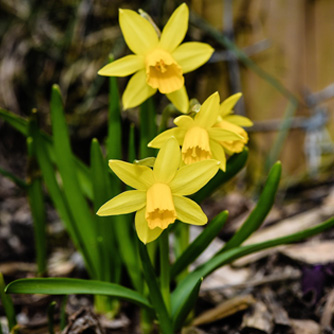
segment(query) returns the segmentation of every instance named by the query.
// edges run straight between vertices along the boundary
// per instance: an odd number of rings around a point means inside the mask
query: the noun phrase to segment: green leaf
[[[148,300],[137,292],[119,285],[100,281],[68,278],[36,278],[32,279],[21,279],[11,282],[6,288],[6,293],[35,294],[61,295],[74,294],[81,294],[104,295],[115,297],[132,302],[142,307],[152,308],[152,307]]]
[[[271,169],[266,182],[263,190],[260,196],[256,206],[253,210],[249,216],[240,228],[226,244],[220,252],[223,252],[229,249],[236,247],[240,245],[255,231],[260,227],[267,215],[270,211],[274,203],[276,194],[277,192],[281,175],[281,163],[277,162]]]
[[[220,232],[226,221],[228,216],[228,211],[223,211],[216,216],[203,230],[199,236],[190,244],[175,262],[171,269],[171,278],[174,278],[185,269],[208,247],[211,242],[218,234]]]
[[[157,280],[154,270],[152,265],[145,245],[139,242],[139,250],[142,262],[144,276],[149,289],[150,297],[151,302],[160,324],[161,332],[164,334],[173,334],[172,323],[168,313],[166,305],[164,303],[163,299]]]
[[[198,280],[198,281],[188,295],[185,296],[185,297],[180,304],[176,305],[174,305],[175,307],[173,311],[172,309],[172,318],[174,331],[176,331],[180,330],[186,320],[188,315],[190,312],[194,307],[196,303],[200,289],[201,284],[203,279],[202,278]]]
[[[19,178],[12,173],[0,167],[0,174],[1,174],[9,179],[13,182],[18,186],[21,188],[26,188],[27,186],[26,182],[23,180]]]
[[[11,297],[5,294],[5,284],[3,276],[1,272],[0,273],[0,299],[6,315],[8,323],[8,326],[10,330],[16,325],[16,316],[15,311]]]
[[[147,157],[156,156],[156,150],[150,148],[146,145],[155,137],[157,133],[156,114],[154,107],[153,100],[154,99],[150,98],[144,102],[140,107],[140,160]]]
[[[198,203],[209,197],[210,195],[222,185],[234,177],[245,165],[247,161],[248,155],[248,149],[245,147],[241,153],[234,155],[227,160],[226,171],[224,172],[220,170],[218,172],[204,187],[191,197],[193,199]]]
[[[19,116],[4,109],[0,108],[0,115],[2,119],[3,119],[14,128],[25,136],[29,135],[28,134],[28,125],[27,121],[23,118]]]
[[[121,120],[120,99],[119,95],[117,82],[115,77],[111,77],[109,80],[109,104],[108,127],[108,135],[106,144],[107,148],[107,155],[108,159],[122,159],[122,141]]]
[[[28,197],[34,224],[34,232],[36,253],[36,257],[38,269],[38,274],[41,276],[45,274],[47,265],[47,250],[46,221],[46,214],[45,203],[43,194],[42,189],[42,183],[40,177],[32,179],[29,185],[28,190]]]
[[[120,251],[117,248],[117,242],[115,236],[115,217],[101,217],[95,216],[98,237],[101,246],[100,253],[103,271],[100,274],[100,279],[107,281],[117,282],[120,276],[121,264],[119,256],[112,256]],[[99,144],[97,139],[93,139],[91,145],[91,171],[94,197],[93,195],[93,202],[94,212],[97,212],[100,207],[112,197],[111,192],[111,187],[108,169],[108,166],[104,158]]]
[[[25,119],[1,108],[0,109],[0,117],[4,119],[10,125],[25,136],[28,136],[29,132],[28,127],[28,121]],[[88,198],[92,199],[92,190],[90,180],[89,170],[87,166],[82,162],[79,159],[75,158],[75,163],[77,170],[77,175],[80,182],[80,185],[85,194]],[[43,140],[47,148],[49,156],[50,156],[53,162],[56,162],[55,154],[53,146],[51,137],[44,132],[40,130],[40,140]],[[6,176],[10,178],[16,183],[20,186],[24,186],[24,184],[14,177],[13,178],[8,171]]]
[[[65,197],[76,225],[76,229],[80,234],[84,249],[85,259],[90,273],[92,277],[97,277],[101,271],[101,265],[97,245],[97,237],[95,221],[82,192],[78,180],[74,160],[70,145],[70,141],[63,108],[62,99],[58,85],[54,85],[52,90],[51,101],[51,116],[53,135],[56,162],[63,182],[63,186]]]
[[[34,225],[34,240],[36,251],[36,257],[38,269],[38,275],[42,276],[46,273],[47,267],[47,247],[46,224],[46,210],[42,187],[42,180],[39,166],[38,166],[36,154],[36,139],[33,135],[38,131],[37,122],[37,112],[34,108],[29,119],[28,127],[29,137],[27,138],[28,158],[28,173],[27,177],[28,181],[28,197]]]
[[[192,272],[182,281],[178,285],[172,294],[172,309],[174,308],[186,298],[192,291],[199,279],[204,278],[220,267],[236,260],[242,257],[255,252],[285,244],[298,242],[304,239],[320,233],[334,226],[334,217],[314,227],[286,236],[266,241],[260,243],[237,247],[228,250],[222,253],[217,253],[215,256],[205,263],[197,268]]]

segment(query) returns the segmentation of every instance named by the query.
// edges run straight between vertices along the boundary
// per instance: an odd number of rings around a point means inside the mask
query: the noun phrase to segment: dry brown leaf
[[[204,312],[195,318],[191,324],[191,325],[196,326],[204,324],[213,322],[234,314],[238,312],[246,309],[255,302],[255,300],[252,295],[245,295],[243,296],[237,296],[224,302],[209,310]]]
[[[334,261],[334,241],[330,240],[316,241],[312,240],[301,244],[288,246],[281,250],[281,253],[295,260],[307,263],[312,265],[319,264],[326,264]]]
[[[295,334],[320,334],[320,327],[315,321],[311,320],[304,320],[294,319],[290,319],[291,323],[293,329]]]

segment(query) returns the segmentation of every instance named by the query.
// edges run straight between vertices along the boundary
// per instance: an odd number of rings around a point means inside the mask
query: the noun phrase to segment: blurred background
[[[334,48],[333,44],[334,24],[334,1],[324,0],[195,0],[187,2],[191,11],[190,25],[186,40],[198,40],[211,44],[216,50],[210,62],[185,77],[189,98],[197,98],[201,103],[217,89],[223,99],[238,91],[243,92],[243,98],[238,104],[235,111],[252,119],[255,124],[250,130],[250,155],[247,171],[247,181],[252,185],[263,177],[274,161],[281,159],[283,163],[283,181],[288,186],[305,181],[333,179],[334,148],[333,139],[334,122],[333,118],[334,96]],[[118,8],[142,9],[150,14],[161,28],[181,1],[57,0],[44,2],[29,0],[0,0],[0,106],[23,116],[29,115],[32,108],[37,108],[41,115],[40,123],[49,132],[49,102],[52,83],[59,83],[63,95],[75,152],[87,162],[91,138],[96,137],[102,141],[107,131],[108,79],[97,75],[97,71],[108,62],[109,53],[117,58],[130,53],[122,37],[118,24]],[[0,119],[0,157],[3,168],[22,174],[22,164],[25,154],[25,140]],[[158,113],[167,102],[164,96],[155,96]],[[124,112],[123,117],[137,122],[136,110]],[[119,89],[121,94],[129,78],[120,78]]]

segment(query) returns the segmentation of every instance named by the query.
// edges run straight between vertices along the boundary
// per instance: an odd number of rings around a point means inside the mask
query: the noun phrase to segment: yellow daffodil
[[[188,98],[184,84],[184,74],[193,70],[204,64],[210,57],[213,50],[208,44],[197,42],[189,42],[181,44],[186,34],[188,26],[189,11],[187,5],[182,3],[174,12],[168,21],[162,32],[160,37],[150,22],[132,10],[119,9],[119,19],[120,27],[127,45],[134,54],[126,56],[107,65],[100,70],[98,74],[106,76],[116,76],[121,77],[134,74],[130,80],[123,94],[122,99],[124,109],[137,106],[154,94],[158,89],[160,93],[165,94],[170,101],[182,112],[187,112],[189,103]]]
[[[241,127],[248,127],[253,125],[252,121],[246,117],[238,115],[234,115],[232,110],[235,105],[241,97],[242,95],[241,93],[237,93],[224,100],[221,104],[219,109],[219,113],[218,122],[215,126],[238,133],[244,138],[232,141],[225,141],[221,143],[227,153],[231,155],[242,151],[245,145],[248,141],[248,135],[246,131]]]
[[[197,163],[179,168],[180,165],[181,155],[178,143],[175,138],[171,137],[162,146],[154,163],[153,169],[143,165],[129,163],[117,160],[110,160],[109,165],[115,174],[125,183],[135,189],[123,192],[106,203],[98,210],[97,214],[101,216],[124,214],[136,211],[135,222],[136,230],[139,238],[144,244],[154,240],[171,224],[177,219],[185,223],[197,225],[201,225],[206,224],[207,218],[198,204],[188,198],[183,197],[194,193],[204,186],[217,172],[219,168],[219,162],[215,160],[209,160],[197,162]]]
[[[215,159],[221,162],[220,167],[224,172],[226,168],[226,157],[222,143],[243,139],[243,137],[237,133],[231,130],[222,128],[216,126],[219,114],[219,104],[220,100],[218,92],[216,92],[209,97],[203,104],[194,118],[184,115],[177,117],[174,121],[176,127],[165,131],[152,140],[147,146],[152,147],[159,148],[170,136],[174,136],[178,141],[179,145],[182,146],[182,158],[185,164],[188,165],[198,161],[209,159]]]

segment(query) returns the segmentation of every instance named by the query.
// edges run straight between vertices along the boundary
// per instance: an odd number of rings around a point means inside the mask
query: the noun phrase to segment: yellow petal
[[[244,149],[245,143],[244,141],[239,140],[237,141],[227,142],[223,142],[221,143],[224,149],[228,155],[232,155],[235,153],[239,153]]]
[[[177,63],[181,66],[183,73],[187,73],[196,69],[201,66],[209,60],[214,50],[211,46],[205,43],[197,42],[188,42],[180,45],[172,54],[173,57]]]
[[[186,164],[190,164],[195,162],[204,160],[211,159],[211,151],[209,141],[209,136],[208,131],[204,128],[196,125],[191,127],[187,130],[185,136],[184,141],[182,145],[182,159]]]
[[[218,127],[208,128],[209,137],[214,140],[219,142],[226,141],[230,141],[241,140],[245,138],[237,132],[241,132],[240,131],[236,132],[228,130],[223,129]]]
[[[205,160],[193,163],[189,165],[185,165],[178,170],[174,178],[170,183],[170,187],[173,194],[186,195],[190,195],[196,192],[204,186],[217,172],[219,168],[219,162],[215,160],[211,159],[209,160]]]
[[[137,165],[122,161],[118,160],[109,160],[109,166],[118,177],[125,183],[131,187],[135,189],[142,190],[146,190],[153,184],[154,180],[153,172],[150,168],[145,166]]]
[[[187,129],[194,125],[194,120],[190,116],[182,115],[174,119],[174,124],[175,124],[179,127],[183,127],[181,128]]]
[[[182,145],[184,138],[186,130],[182,128],[174,127],[163,132],[153,139],[148,145],[148,147],[160,148],[170,137],[175,137],[175,138],[180,146]]]
[[[137,234],[140,240],[145,244],[146,244],[158,238],[163,231],[163,229],[158,228],[150,229],[147,222],[145,218],[145,209],[147,208],[144,208],[138,211],[137,212],[135,218],[135,226]]]
[[[162,32],[160,39],[159,46],[171,52],[181,43],[185,36],[188,28],[189,10],[187,4],[183,3],[174,11],[172,15],[169,19]]]
[[[196,225],[202,225],[206,224],[208,220],[206,215],[204,213],[199,205],[192,200],[188,198],[176,195],[174,195],[173,198],[177,214],[177,218],[181,221],[185,223]]]
[[[225,120],[239,126],[248,127],[253,126],[253,122],[248,118],[240,115],[229,115],[225,117],[224,116],[224,121]]]
[[[180,164],[181,155],[179,145],[177,141],[174,137],[170,137],[162,146],[157,156],[154,166],[153,170],[155,178],[157,182],[162,182],[168,184],[173,178]]]
[[[175,222],[176,218],[176,213],[173,201],[171,190],[168,184],[156,182],[147,191],[146,201],[147,205],[146,206],[145,218],[148,224],[148,227],[151,229],[158,227],[162,229],[166,229],[169,225]]]
[[[219,112],[220,116],[224,117],[230,113],[231,113],[232,109],[241,97],[242,95],[242,93],[236,93],[225,100],[221,103]]]
[[[182,87],[182,88],[178,90],[168,94],[166,94],[167,98],[173,103],[175,107],[183,113],[187,113],[188,111],[189,105],[189,101],[185,86]]]
[[[196,115],[194,120],[196,124],[201,125],[199,126],[204,127],[208,128],[214,125],[217,121],[219,109],[219,96],[218,92],[214,92],[210,97],[208,97],[202,105],[199,111]]]
[[[111,76],[122,77],[127,76],[136,72],[141,69],[144,68],[144,61],[142,56],[134,55],[129,55],[114,61],[108,64],[101,69],[99,70],[98,74],[104,76]]]
[[[123,107],[125,109],[136,107],[142,103],[146,100],[151,96],[155,94],[156,90],[149,86],[146,82],[146,77],[145,70],[143,69],[134,74],[129,81],[125,90],[122,97]]]
[[[156,48],[150,52],[145,56],[146,80],[147,84],[153,88],[158,89],[160,93],[164,94],[168,94],[181,89],[184,84],[184,79],[181,67],[177,64],[173,58],[170,53],[162,49]]]
[[[241,127],[240,126],[229,122],[225,120],[223,120],[218,123],[217,123],[213,129],[217,129],[218,128],[232,132],[239,135],[241,137],[228,140],[228,139],[219,140],[219,138],[218,137],[214,138],[214,134],[211,138],[217,141],[241,141],[245,143],[249,142],[248,141],[248,135],[246,131]],[[210,129],[211,132],[215,131],[217,130],[212,130]]]
[[[123,9],[119,9],[119,19],[120,27],[122,31],[124,38],[128,46],[134,53],[139,54],[144,54],[151,49],[157,45],[159,40],[156,32],[151,24],[144,18],[135,12],[131,10]]]
[[[210,145],[212,152],[212,158],[217,160],[221,162],[220,163],[219,167],[221,170],[225,172],[226,170],[226,156],[223,148],[222,145],[213,140],[210,140]]]
[[[131,190],[122,193],[108,201],[98,210],[97,215],[102,216],[125,214],[136,211],[143,208],[146,204],[146,192],[137,190]]]

